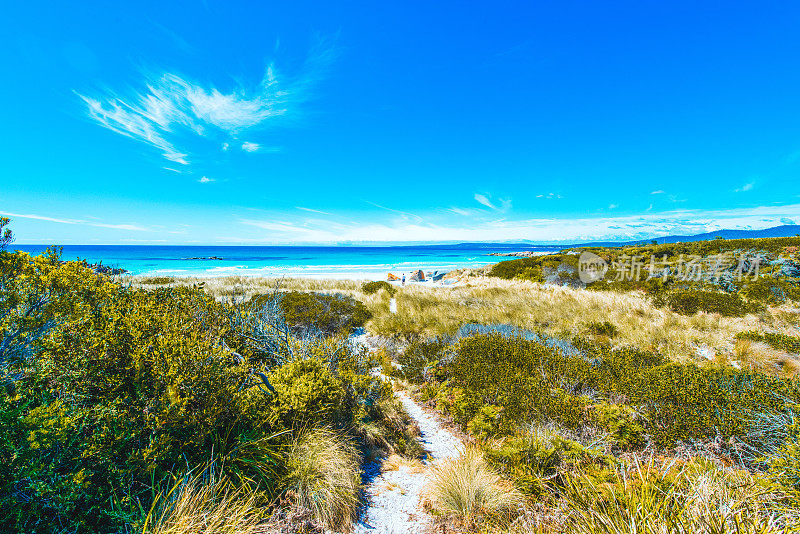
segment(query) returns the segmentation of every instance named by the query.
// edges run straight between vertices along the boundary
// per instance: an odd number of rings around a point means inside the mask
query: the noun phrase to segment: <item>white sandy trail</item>
[[[427,412],[404,392],[397,392],[396,395],[420,429],[420,440],[423,447],[428,454],[424,462],[426,469],[415,468],[411,462],[402,463],[398,469],[381,472],[382,459],[363,466],[365,473],[370,480],[365,488],[367,502],[359,521],[354,528],[354,534],[422,534],[431,526],[431,517],[423,510],[420,502],[423,490],[428,481],[429,466],[439,460],[444,460],[459,456],[463,449],[463,445],[460,439],[443,427],[432,413]],[[363,346],[372,351],[377,350],[378,346],[366,333],[350,337],[354,344]],[[385,380],[390,380],[385,375],[379,375]]]
[[[422,509],[420,502],[423,490],[428,481],[427,470],[416,473],[411,465],[401,464],[399,469],[384,472],[375,477],[365,489],[369,500],[368,505],[354,530],[355,534],[402,534],[409,533],[420,534],[426,532],[431,525],[430,518]],[[463,451],[463,444],[456,436],[444,428],[433,415],[426,412],[404,392],[398,392],[398,396],[406,410],[417,423],[421,432],[421,441],[425,449],[429,454],[424,463],[429,465],[436,461],[456,457]],[[376,462],[365,467],[367,471],[380,472],[380,464]]]

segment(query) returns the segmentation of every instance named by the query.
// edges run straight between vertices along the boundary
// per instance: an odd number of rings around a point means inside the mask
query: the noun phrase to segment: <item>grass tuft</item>
[[[298,505],[311,511],[317,521],[334,531],[346,531],[350,529],[355,518],[358,502],[360,475],[359,465],[360,459],[357,451],[351,442],[339,434],[329,429],[316,428],[305,432],[296,439],[290,448],[287,460],[289,489],[296,497]]]
[[[142,534],[254,534],[260,531],[263,510],[259,506],[257,493],[241,489],[234,489],[227,479],[210,477],[205,473],[198,475],[187,475],[177,480],[168,492],[160,495],[155,501],[143,524]]]
[[[482,453],[478,448],[470,447],[459,457],[435,467],[429,490],[432,508],[439,513],[452,517],[458,521],[467,529],[473,529],[485,520],[494,521],[508,520],[523,503],[523,496],[512,484],[501,477],[484,461]]]
[[[577,534],[624,534],[645,533],[716,534],[721,533],[754,534],[769,534],[782,532],[782,519],[769,509],[770,494],[746,471],[724,470],[701,464],[688,464],[680,466],[672,462],[657,466],[652,461],[647,465],[637,464],[631,472],[619,472],[612,483],[598,484],[587,477],[577,477],[566,487],[566,518],[565,531]]]

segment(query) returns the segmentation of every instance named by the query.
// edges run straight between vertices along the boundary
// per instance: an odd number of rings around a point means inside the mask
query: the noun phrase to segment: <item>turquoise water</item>
[[[290,276],[332,278],[383,279],[388,271],[400,275],[419,269],[427,271],[447,271],[459,268],[481,266],[505,259],[487,255],[492,252],[507,252],[527,250],[545,252],[559,250],[551,246],[478,243],[474,244],[370,247],[248,246],[159,246],[119,245],[69,245],[63,247],[63,260],[80,259],[126,269],[136,275],[198,276]],[[35,245],[17,245],[12,248],[34,253],[41,253],[47,247]]]

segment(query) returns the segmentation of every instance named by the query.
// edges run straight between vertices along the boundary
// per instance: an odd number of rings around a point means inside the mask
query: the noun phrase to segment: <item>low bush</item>
[[[279,304],[284,313],[285,319],[295,335],[301,335],[319,333],[326,335],[348,334],[355,328],[362,327],[371,317],[371,313],[364,304],[349,296],[338,294],[328,294],[308,292],[290,291],[279,294]],[[251,307],[257,307],[275,296],[271,294],[254,296],[250,301]]]
[[[518,425],[533,421],[553,421],[570,430],[590,424],[604,428],[620,448],[634,448],[643,444],[646,435],[659,446],[671,446],[677,442],[714,438],[742,438],[747,432],[746,414],[759,409],[780,409],[785,403],[777,399],[800,399],[800,384],[792,379],[773,377],[756,371],[712,366],[701,367],[690,363],[668,363],[663,356],[629,349],[613,349],[606,344],[575,340],[578,353],[567,353],[538,341],[489,334],[468,336],[452,346],[452,360],[442,367],[446,380],[439,385],[436,398],[439,406],[450,414],[465,429],[485,405],[502,408],[497,427],[499,432],[510,432]],[[598,394],[623,400],[624,404],[599,404],[588,396]],[[476,429],[483,424],[480,417],[474,424]],[[624,403],[634,408],[638,416]]]
[[[644,427],[640,424],[638,415],[631,407],[624,405],[612,404],[604,402],[591,407],[591,418],[593,423],[608,433],[608,437],[615,446],[625,450],[635,448],[644,444]]]
[[[736,335],[736,339],[749,340],[759,342],[763,342],[775,349],[784,351],[789,353],[800,354],[800,338],[778,333],[761,333],[752,331],[741,332]]]
[[[321,358],[298,358],[279,367],[270,374],[269,379],[275,390],[274,413],[279,417],[282,424],[288,427],[303,427],[311,421],[318,421],[324,424],[334,424],[336,412],[340,410],[345,391],[340,379],[332,372]]]
[[[393,296],[396,292],[396,288],[389,283],[385,281],[373,281],[364,283],[361,287],[362,291],[366,294],[371,295],[376,293],[382,290],[386,291],[388,295]]]
[[[693,315],[701,311],[709,313],[716,313],[728,317],[740,317],[750,313],[755,313],[762,310],[763,306],[756,303],[746,302],[740,295],[720,292],[691,289],[678,289],[654,296],[654,304],[658,306],[665,306],[678,313],[685,315]]]
[[[343,436],[363,423],[393,426],[381,406],[391,395],[391,387],[369,373],[373,363],[366,353],[337,338],[298,339],[286,327],[280,306],[238,306],[217,302],[199,288],[166,287],[148,291],[126,287],[75,262],[62,262],[54,253],[38,256],[0,251],[0,466],[0,532],[44,532],[107,533],[138,529],[144,522],[158,487],[171,480],[178,466],[203,465],[213,456],[223,476],[236,488],[253,487],[260,507],[287,491],[287,456],[283,453],[303,427],[327,425]],[[348,305],[345,321],[352,323],[360,308]],[[187,504],[205,491],[196,487],[186,494]],[[394,447],[402,436],[387,431],[387,440]],[[333,512],[332,518],[342,518],[351,512]],[[414,449],[413,440],[405,440],[403,447]]]
[[[400,375],[403,379],[413,383],[418,383],[435,378],[436,368],[445,348],[449,345],[443,338],[437,338],[426,340],[414,340],[398,357],[398,362],[400,366]]]
[[[481,440],[485,440],[489,438],[497,436],[501,431],[501,418],[502,408],[497,406],[489,405],[484,405],[479,409],[477,414],[471,419],[467,425],[467,429],[471,435],[476,437]]]
[[[137,283],[145,285],[166,285],[175,283],[176,281],[175,277],[165,276],[148,276],[144,277],[141,277],[136,280]]]
[[[619,332],[616,326],[608,321],[601,322],[593,322],[588,324],[588,330],[592,333],[596,335],[605,336],[611,338],[616,336]]]
[[[484,454],[488,463],[503,475],[509,478],[526,494],[539,497],[548,491],[558,491],[566,484],[568,477],[577,472],[586,474],[590,472],[594,478],[601,478],[607,475],[608,469],[614,465],[613,459],[599,451],[587,448],[572,440],[567,439],[552,431],[540,426],[534,426],[512,436],[489,444]]]
[[[755,280],[745,282],[739,291],[740,295],[749,301],[759,302],[771,305],[780,305],[788,300],[795,301],[800,300],[800,287],[797,283],[782,278],[778,278],[770,276],[763,276]]]

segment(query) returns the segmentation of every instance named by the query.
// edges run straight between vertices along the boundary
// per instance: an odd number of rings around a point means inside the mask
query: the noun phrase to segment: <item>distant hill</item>
[[[783,225],[760,230],[723,230],[688,236],[678,236],[674,235],[651,239],[633,241],[622,243],[609,243],[609,245],[620,246],[642,244],[648,244],[654,241],[659,244],[710,240],[719,237],[726,239],[767,238],[774,237],[789,237],[800,235],[800,225]]]

